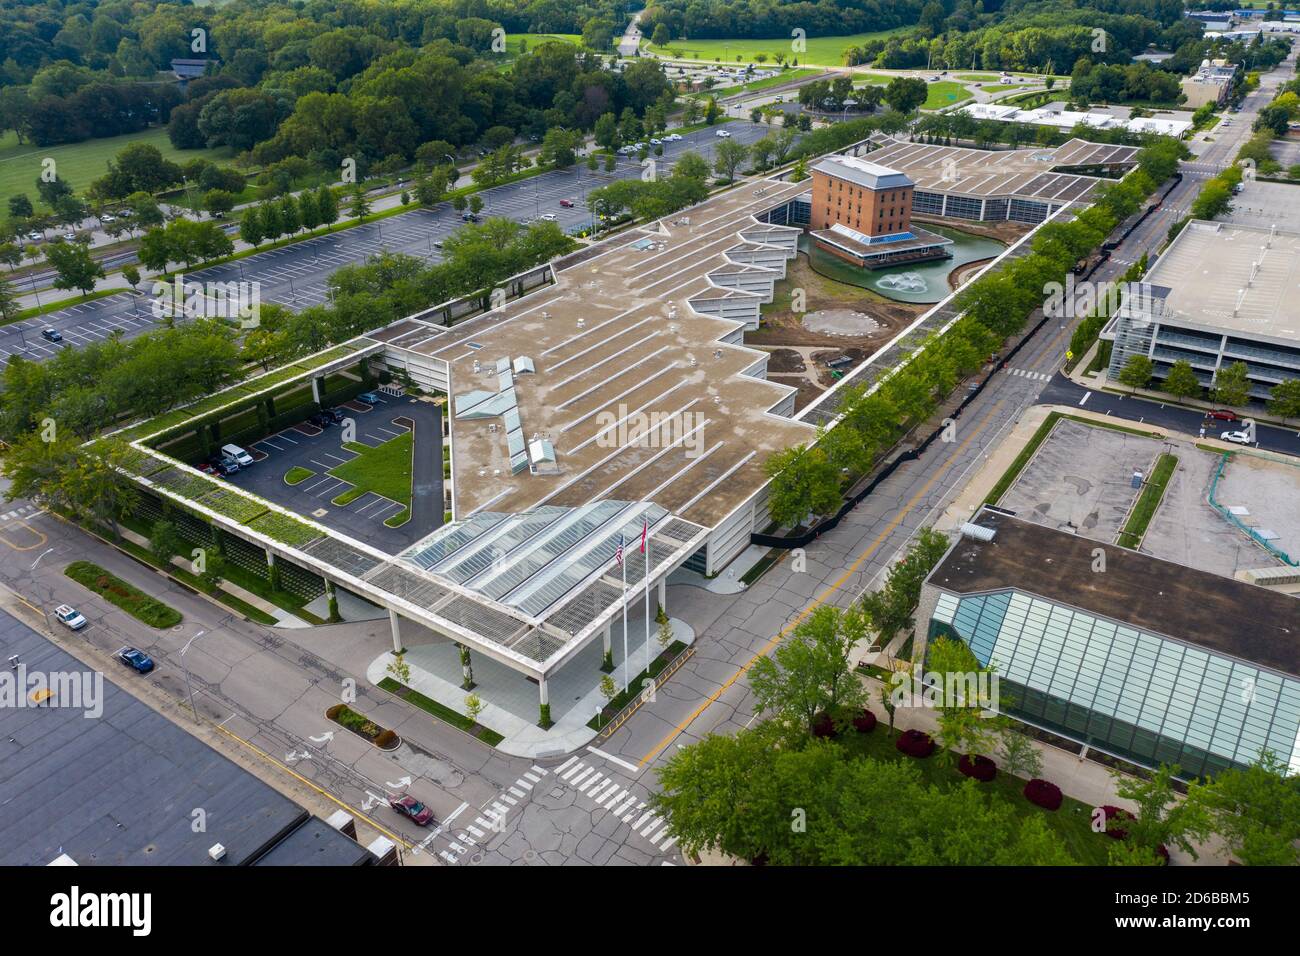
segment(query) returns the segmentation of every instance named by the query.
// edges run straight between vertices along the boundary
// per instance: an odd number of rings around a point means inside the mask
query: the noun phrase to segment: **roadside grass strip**
[[[181,613],[147,594],[95,564],[84,561],[77,561],[65,568],[65,575],[103,597],[117,607],[149,627],[161,629],[173,627],[182,621]]]

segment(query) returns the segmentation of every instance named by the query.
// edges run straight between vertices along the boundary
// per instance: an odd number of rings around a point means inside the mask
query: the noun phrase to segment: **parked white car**
[[[61,605],[55,609],[55,616],[66,626],[70,629],[75,631],[85,627],[87,622],[83,616],[73,608],[67,605]]]
[[[221,453],[237,462],[240,467],[246,467],[250,466],[254,463],[254,459],[246,450],[239,446],[232,444],[226,444],[221,449]]]
[[[731,133],[726,130],[717,130],[714,135],[719,138],[731,138]]]

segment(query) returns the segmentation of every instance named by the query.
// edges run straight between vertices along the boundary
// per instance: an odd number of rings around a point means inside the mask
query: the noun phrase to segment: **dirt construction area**
[[[1140,551],[1165,560],[1228,577],[1247,569],[1277,566],[1281,563],[1209,505],[1208,496],[1221,456],[1198,449],[1193,443],[1151,438],[1061,419],[999,503],[1021,517],[1061,530],[1070,530],[1103,543],[1114,544],[1140,491],[1132,486],[1135,470],[1148,477],[1159,454],[1172,453],[1179,462],[1141,542]],[[1300,503],[1295,492],[1300,479],[1300,469],[1250,456],[1234,455],[1220,482],[1217,497],[1221,505],[1246,509],[1250,513],[1239,519],[1250,527],[1252,522],[1280,536],[1272,543],[1284,547],[1288,538],[1300,552]]]
[[[893,301],[863,288],[834,281],[813,271],[802,253],[789,263],[787,277],[775,286],[773,302],[762,309],[762,328],[745,334],[745,344],[772,352],[767,374],[770,380],[799,388],[796,406],[801,408],[836,381],[825,362],[845,355],[853,362],[839,371],[844,372],[875,352],[903,328],[912,323],[928,306]],[[795,309],[801,297],[803,309]]]

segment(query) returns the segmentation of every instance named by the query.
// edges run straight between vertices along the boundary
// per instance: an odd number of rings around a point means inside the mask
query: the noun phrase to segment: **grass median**
[[[182,621],[181,613],[154,598],[95,564],[85,561],[78,561],[69,565],[64,571],[67,576],[87,588],[99,594],[114,605],[148,626],[160,629],[173,627]]]
[[[1177,467],[1178,458],[1172,454],[1162,453],[1159,457],[1150,477],[1145,483],[1126,524],[1120,533],[1117,542],[1122,546],[1135,549],[1139,547],[1147,528],[1162,500],[1169,481]]]

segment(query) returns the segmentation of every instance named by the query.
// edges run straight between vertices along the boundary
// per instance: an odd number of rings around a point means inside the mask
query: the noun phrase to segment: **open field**
[[[227,163],[232,157],[232,152],[226,148],[179,151],[172,146],[164,128],[158,127],[136,133],[57,146],[40,147],[29,144],[18,144],[15,134],[9,130],[0,140],[0,199],[6,200],[11,195],[25,193],[35,202],[37,198],[35,183],[42,169],[41,163],[46,157],[55,159],[57,173],[78,191],[84,190],[95,179],[105,174],[107,161],[132,142],[143,142],[156,146],[166,159],[182,163],[199,157]],[[1,207],[5,216],[8,208]]]
[[[892,30],[848,35],[807,38],[805,52],[796,53],[791,50],[791,39],[787,37],[749,40],[677,40],[664,47],[657,47],[647,42],[644,48],[658,55],[674,57],[729,62],[754,62],[757,54],[765,54],[769,62],[774,63],[776,54],[782,53],[804,65],[842,66],[844,50],[871,39],[888,36],[906,31],[910,27],[901,27]]]
[[[506,38],[507,52],[513,53],[517,52],[520,39],[526,40],[527,48],[531,50],[544,43],[554,41],[565,42],[581,46],[582,39],[580,34],[545,33],[541,34],[525,33],[507,33]]]
[[[925,110],[937,110],[954,104],[969,98],[973,95],[964,84],[951,81],[940,81],[927,84],[929,94],[921,108]]]

